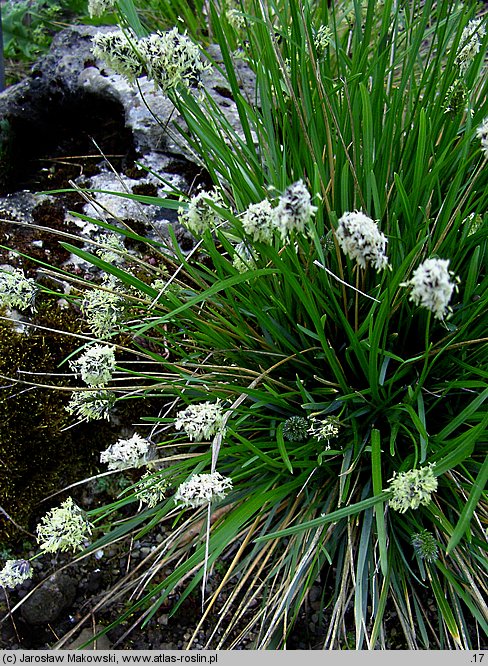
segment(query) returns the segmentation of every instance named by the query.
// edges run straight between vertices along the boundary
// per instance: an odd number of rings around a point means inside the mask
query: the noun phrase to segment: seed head
[[[438,547],[437,542],[432,533],[424,529],[420,532],[412,535],[411,540],[412,545],[417,556],[429,563],[435,562],[438,558]]]
[[[309,433],[309,422],[307,418],[294,415],[286,420],[283,425],[283,436],[286,440],[299,442],[308,439]]]

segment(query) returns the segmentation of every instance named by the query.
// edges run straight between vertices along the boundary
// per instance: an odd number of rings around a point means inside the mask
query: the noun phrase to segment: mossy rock
[[[53,373],[60,373],[59,364],[80,345],[79,339],[55,332],[60,329],[69,332],[79,332],[82,323],[72,309],[61,309],[54,300],[43,300],[37,304],[38,310],[31,320],[35,323],[56,330],[48,331],[29,327],[25,332],[17,332],[11,322],[0,319],[0,372],[3,386],[0,392],[0,494],[3,511],[0,517],[0,543],[13,542],[23,537],[22,532],[5,516],[5,512],[24,529],[29,529],[32,518],[43,514],[49,507],[39,503],[49,495],[76,481],[97,471],[98,454],[107,441],[112,441],[114,434],[109,424],[98,422],[80,425],[68,430],[62,430],[72,422],[65,408],[70,392],[11,382],[6,378],[10,377],[47,385],[67,386],[70,379],[49,377]],[[31,375],[21,371],[42,374]]]

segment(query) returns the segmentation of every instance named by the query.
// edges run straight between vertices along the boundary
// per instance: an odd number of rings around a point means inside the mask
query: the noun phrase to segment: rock
[[[39,625],[51,623],[64,611],[69,608],[75,599],[77,584],[73,577],[64,573],[55,573],[44,582],[31,596],[27,598],[21,607],[21,614],[26,623],[33,625]]]
[[[0,116],[6,124],[2,131],[8,135],[10,155],[21,155],[25,163],[25,148],[36,146],[38,155],[46,151],[46,146],[66,135],[86,132],[95,137],[100,129],[98,116],[108,114],[121,125],[118,138],[140,155],[147,155],[152,170],[156,161],[157,171],[165,171],[158,155],[164,155],[163,164],[171,156],[183,157],[192,162],[198,161],[179,133],[172,129],[174,123],[183,124],[170,101],[145,77],[139,78],[137,86],[131,84],[93,57],[91,50],[93,36],[100,31],[111,31],[109,27],[73,26],[58,33],[53,40],[50,51],[33,66],[30,77],[0,93]],[[202,83],[235,130],[241,135],[239,115],[227,83],[215,66],[203,74]],[[255,75],[244,61],[236,60],[236,70],[243,94],[254,103]],[[208,48],[209,56],[218,64],[222,65],[222,58],[218,47],[214,45]],[[21,165],[10,169],[9,179],[13,181]]]
[[[68,649],[73,650],[81,648],[83,645],[83,650],[111,650],[112,645],[106,634],[103,635],[93,640],[94,636],[99,632],[103,631],[104,627],[98,625],[94,627],[94,631],[90,628],[83,629],[77,638],[63,646],[61,649]],[[89,645],[84,645],[89,641],[91,641]]]

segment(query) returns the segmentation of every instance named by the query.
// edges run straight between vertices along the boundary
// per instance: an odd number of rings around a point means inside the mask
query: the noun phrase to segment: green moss
[[[2,379],[0,395],[0,461],[0,488],[1,506],[15,522],[28,529],[32,518],[45,512],[47,506],[39,504],[45,497],[71,483],[96,471],[99,450],[105,442],[114,438],[108,423],[85,424],[63,432],[63,428],[70,424],[70,418],[64,408],[70,392],[29,386]],[[30,329],[25,332],[17,332],[9,321],[0,321],[0,374],[6,377],[21,378],[28,381],[51,385],[66,386],[70,379],[48,377],[50,373],[59,373],[61,361],[80,344],[78,339],[55,332]],[[37,304],[39,310],[33,318],[34,322],[53,329],[76,332],[82,324],[72,309],[60,309],[54,300],[44,300]],[[24,535],[5,516],[0,516],[0,543],[13,542]],[[21,371],[47,374],[28,375]]]

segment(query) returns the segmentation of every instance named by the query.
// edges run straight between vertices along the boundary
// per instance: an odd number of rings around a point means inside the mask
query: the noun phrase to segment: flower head
[[[185,410],[178,412],[174,427],[178,430],[183,429],[190,439],[190,441],[200,441],[209,439],[218,433],[225,434],[224,423],[224,413],[219,400],[214,403],[208,402],[191,405],[189,405]]]
[[[307,224],[318,209],[311,204],[311,196],[301,179],[288,187],[279,199],[277,207],[273,210],[274,220],[274,225],[279,231],[281,235],[282,241],[286,240],[292,232],[304,233]]]
[[[274,215],[272,206],[269,200],[266,199],[258,203],[250,205],[243,215],[242,219],[242,223],[244,231],[253,238],[253,241],[259,241],[264,243],[271,244],[273,240],[274,220]]]
[[[185,212],[182,208],[179,212],[179,221],[195,236],[201,235],[204,231],[208,229],[212,230],[222,221],[219,215],[210,203],[222,206],[223,202],[219,192],[215,190],[203,191],[192,197]]]
[[[137,485],[137,496],[139,500],[148,505],[151,509],[164,499],[169,486],[168,482],[155,476],[153,472],[146,472],[139,481]]]
[[[117,280],[111,276],[103,285],[104,289],[94,288],[86,291],[81,306],[81,310],[86,319],[92,333],[100,339],[106,339],[112,336],[117,329],[120,320],[124,310],[125,304],[120,294],[115,291],[117,288]]]
[[[331,40],[333,34],[330,28],[325,25],[321,25],[316,32],[313,39],[314,45],[317,52],[317,55],[319,58],[323,56]]]
[[[105,262],[113,264],[122,264],[124,260],[123,254],[126,252],[124,244],[119,235],[114,233],[110,233],[108,234],[104,234],[100,239],[100,246],[96,250],[96,254]]]
[[[115,0],[88,0],[88,13],[91,18],[98,17],[102,16],[105,12],[114,8],[115,4]]]
[[[437,542],[432,533],[424,529],[419,533],[412,534],[411,541],[412,545],[417,556],[429,563],[435,562],[438,558],[438,547]]]
[[[474,58],[480,51],[482,40],[486,33],[486,29],[481,18],[476,18],[469,21],[462,33],[460,43],[460,48],[456,56],[456,61],[461,75],[465,74]]]
[[[439,319],[443,319],[446,313],[449,301],[452,295],[455,285],[451,280],[452,272],[448,271],[449,260],[437,259],[426,259],[414,272],[411,279],[407,282],[400,285],[403,286],[411,286],[412,290],[409,298],[416,304],[426,308],[434,313],[435,318]]]
[[[89,421],[105,419],[110,420],[110,411],[116,400],[116,396],[112,391],[100,390],[95,391],[87,390],[79,391],[73,392],[70,400],[65,409],[71,414],[75,415],[83,421]]]
[[[164,93],[183,87],[187,89],[194,85],[199,83],[201,75],[208,67],[201,60],[199,47],[187,36],[179,33],[176,27],[167,32],[158,32],[140,40],[137,45],[147,68],[148,78],[152,79],[157,87]]]
[[[479,140],[481,144],[481,148],[485,158],[488,159],[488,116],[483,121],[481,125],[477,128],[476,135]]]
[[[48,552],[75,550],[82,549],[91,534],[93,526],[87,519],[83,511],[76,505],[70,496],[60,507],[55,508],[50,511],[42,518],[40,523],[37,527],[37,539],[40,545],[41,550]]]
[[[309,434],[319,441],[327,441],[327,449],[330,448],[330,439],[336,438],[338,435],[340,430],[339,419],[336,417],[327,417],[323,419],[319,419],[314,417],[310,421],[310,426],[308,430]]]
[[[0,586],[4,588],[8,587],[12,589],[21,584],[32,577],[33,573],[32,567],[28,561],[24,559],[17,560],[7,560],[3,568],[0,572]]]
[[[421,505],[428,505],[431,500],[431,494],[437,490],[438,482],[433,471],[434,465],[430,464],[420,469],[413,469],[393,476],[388,490],[393,494],[389,502],[391,508],[401,513],[405,513],[409,509],[416,509]]]
[[[226,11],[226,17],[229,24],[232,28],[238,32],[240,32],[244,30],[246,26],[245,20],[243,14],[235,8],[231,8]]]
[[[24,310],[33,306],[34,299],[38,289],[35,281],[31,278],[27,278],[22,270],[14,268],[10,271],[4,271],[0,272],[0,303],[10,308],[16,308],[20,310]]]
[[[70,366],[76,373],[80,375],[82,380],[89,386],[105,386],[111,379],[116,366],[113,346],[94,344],[85,351],[79,358],[74,361],[70,361]]]
[[[232,488],[232,479],[223,476],[217,472],[209,474],[196,474],[190,477],[190,479],[179,486],[174,497],[175,503],[180,504],[183,506],[195,508],[210,502],[217,498],[223,500],[228,490]]]
[[[121,470],[140,467],[146,465],[153,458],[153,450],[150,442],[136,433],[129,439],[120,439],[100,454],[100,461],[103,463],[108,463],[108,470]]]
[[[378,229],[377,223],[360,211],[355,212],[346,212],[339,220],[336,236],[339,244],[342,250],[350,259],[355,260],[360,267],[365,269],[368,262],[378,271],[385,269],[389,263],[386,254],[387,237]]]
[[[117,73],[133,82],[143,74],[143,67],[140,58],[135,49],[136,38],[132,36],[130,38],[121,30],[116,30],[111,32],[95,34],[92,40],[93,44],[92,52],[95,57],[103,61]]]
[[[308,439],[309,433],[308,434],[309,424],[308,418],[294,415],[286,420],[283,425],[283,436],[286,440],[299,442]]]

